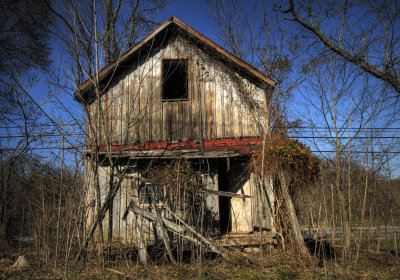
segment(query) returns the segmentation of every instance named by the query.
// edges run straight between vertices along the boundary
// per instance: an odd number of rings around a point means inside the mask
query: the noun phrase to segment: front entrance
[[[219,196],[220,235],[232,233],[247,233],[253,231],[253,214],[254,207],[252,198],[236,197],[229,197]],[[218,163],[218,190],[234,193],[240,195],[252,196],[252,183],[250,179],[250,175],[245,173],[242,162],[233,159],[228,166],[225,160]]]

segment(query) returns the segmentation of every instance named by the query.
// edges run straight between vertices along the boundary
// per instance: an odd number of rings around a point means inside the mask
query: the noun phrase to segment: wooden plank
[[[234,135],[234,131],[233,112],[233,101],[232,94],[233,96],[231,84],[230,86],[229,84],[227,94],[227,101],[225,102],[226,106],[225,107],[225,116],[227,116],[226,126],[226,130],[227,134],[226,137],[233,137]]]
[[[205,192],[209,194],[225,197],[242,198],[256,198],[252,195],[249,195],[237,193],[235,193],[224,191],[219,191],[208,189],[202,189],[199,191]]]
[[[146,104],[147,92],[146,83],[143,76],[143,71],[144,71],[143,67],[140,67],[139,82],[140,92],[139,99],[140,121],[139,119],[140,124],[139,128],[141,141],[146,141],[147,139],[147,123]]]
[[[179,119],[179,115],[178,117],[179,111],[179,102],[169,102],[171,107],[170,106],[171,110],[171,138],[172,142],[177,142],[178,140]]]
[[[209,78],[210,82],[213,86],[213,132],[213,139],[218,138],[217,131],[218,133],[218,126],[219,126],[221,122],[219,117],[217,114],[217,108],[216,108],[218,100],[217,82],[216,77],[216,68],[215,70],[216,65],[215,60],[213,62],[212,73],[210,77]]]
[[[222,86],[220,90],[221,90],[220,96],[221,100],[220,108],[221,112],[221,137],[226,137],[226,132],[225,109],[226,90],[226,85],[224,81],[223,81],[220,76],[221,83],[221,87]]]
[[[205,102],[206,122],[206,135],[205,139],[213,139],[213,113],[213,91],[211,86],[209,82],[204,82],[205,96]]]
[[[214,71],[215,73],[213,78],[215,85],[215,130],[216,128],[215,137],[217,138],[221,138],[223,137],[222,130],[223,123],[222,112],[224,110],[220,109],[222,108],[221,103],[222,105],[223,93],[222,82],[215,70]]]
[[[126,144],[128,143],[127,139],[128,131],[128,121],[127,117],[128,105],[129,96],[127,91],[128,77],[127,73],[125,72],[122,74],[124,75],[124,79],[122,80],[121,89],[121,142],[122,144]]]
[[[137,215],[140,215],[153,222],[157,222],[157,215],[154,213],[143,209],[136,205],[135,204],[135,203],[131,201],[126,211],[123,216],[123,219],[126,219],[130,209],[131,210]],[[172,221],[162,217],[162,220],[165,226],[166,227],[178,233],[183,234],[185,233],[185,228],[182,226],[178,225]]]
[[[132,128],[134,132],[132,141],[135,142],[141,138],[140,131],[139,126],[140,128],[140,93],[139,76],[137,70],[134,74],[133,79],[131,83],[133,92],[132,93],[133,101],[133,105],[131,113],[132,124]]]
[[[175,213],[166,206],[164,204],[165,209],[167,209],[170,214],[182,224],[188,230],[197,238],[209,248],[216,253],[219,254],[224,257],[227,257],[227,255],[214,245],[207,239],[202,236],[201,234],[196,231],[190,226],[186,223]]]
[[[198,79],[193,78],[192,87],[192,114],[191,119],[192,125],[192,135],[193,139],[201,139],[201,109],[200,88],[200,83]],[[198,71],[196,71],[194,76],[198,77],[199,75]]]
[[[194,81],[194,76],[193,69],[194,65],[193,60],[193,56],[192,59],[188,59],[188,98],[189,98],[187,106],[187,117],[186,122],[187,128],[186,126],[187,135],[187,139],[195,139],[195,130],[193,122],[193,109],[194,99],[193,101],[194,95],[193,89]],[[191,44],[189,47],[190,53],[191,51]]]
[[[160,125],[161,125],[160,121],[162,117],[161,114],[162,110],[161,109],[162,104],[161,103],[161,99],[159,87],[160,87],[161,83],[160,81],[161,77],[159,74],[160,63],[157,63],[158,56],[155,52],[151,58],[152,64],[151,86],[152,102],[152,133],[151,138],[153,141],[157,141],[161,140],[160,131]]]

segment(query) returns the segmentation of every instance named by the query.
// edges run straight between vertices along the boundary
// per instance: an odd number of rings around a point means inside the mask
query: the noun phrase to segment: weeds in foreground
[[[296,254],[276,250],[271,253],[264,253],[261,263],[257,254],[246,257],[237,255],[228,259],[203,259],[201,263],[182,263],[175,266],[168,263],[167,258],[144,267],[136,264],[134,260],[129,262],[119,261],[111,262],[106,266],[93,262],[67,268],[66,279],[191,279],[279,279],[340,279],[344,278],[357,279],[400,279],[400,259],[392,255],[367,251],[361,252],[356,266],[353,259],[344,265],[334,259],[326,260],[322,266],[315,262],[305,262]],[[27,258],[31,261],[30,269],[16,270],[11,268],[15,256],[3,257],[0,261],[0,279],[63,279],[62,263],[59,270],[55,275],[52,262],[46,263],[35,261],[34,256],[27,254]]]

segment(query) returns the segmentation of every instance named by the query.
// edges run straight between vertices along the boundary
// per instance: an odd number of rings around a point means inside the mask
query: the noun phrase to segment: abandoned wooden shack
[[[218,245],[259,244],[261,235],[265,243],[271,241],[273,197],[270,187],[244,168],[252,152],[269,130],[269,102],[276,83],[256,69],[238,58],[177,18],[171,17],[113,62],[100,71],[97,79],[89,79],[76,90],[75,97],[85,107],[87,114],[87,133],[85,167],[85,176],[87,191],[88,228],[101,224],[105,240],[119,240],[149,245],[164,236],[162,223],[168,231],[184,236],[186,230],[184,224],[190,224],[197,233]],[[164,186],[152,178],[150,171],[153,167],[183,159],[193,166],[194,173],[204,185],[198,190],[201,204],[195,198],[191,200],[192,210],[187,210],[188,204],[183,193],[175,193],[176,197],[166,198],[168,192]],[[178,201],[182,204],[179,208],[168,205]]]

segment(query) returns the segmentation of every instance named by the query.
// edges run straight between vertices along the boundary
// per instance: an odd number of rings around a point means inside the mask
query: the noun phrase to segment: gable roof
[[[176,27],[186,32],[194,38],[198,40],[226,60],[232,63],[240,69],[263,83],[275,87],[276,82],[249,64],[239,58],[191,27],[176,17],[174,15],[161,24],[154,30],[133,46],[126,51],[116,59],[100,70],[99,75],[99,79],[100,81],[115,71],[122,63],[129,61],[129,59],[135,56],[139,50],[154,39],[159,34],[166,30],[171,26]],[[83,96],[82,95],[93,86],[93,78],[88,79],[78,87],[74,94],[75,98],[79,101]],[[78,98],[78,96],[82,97]]]

